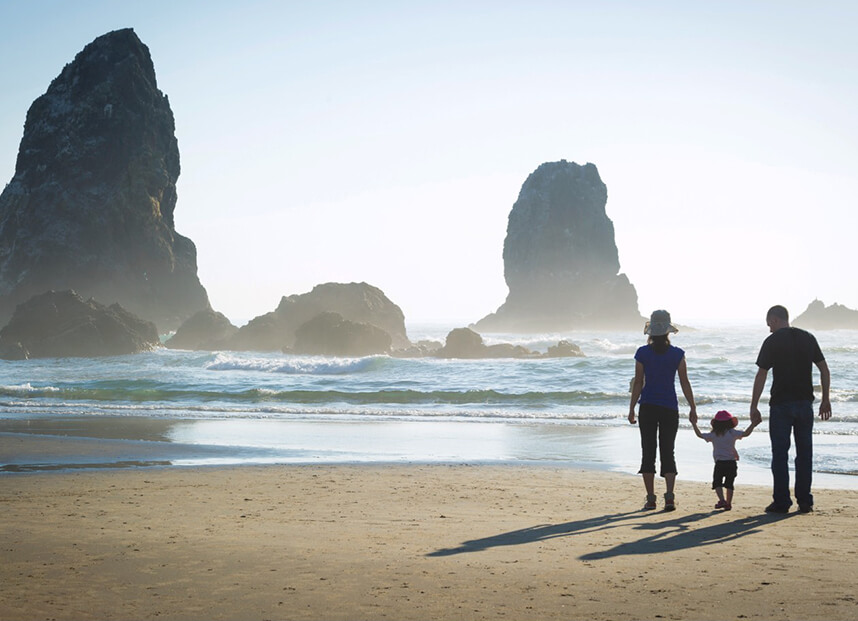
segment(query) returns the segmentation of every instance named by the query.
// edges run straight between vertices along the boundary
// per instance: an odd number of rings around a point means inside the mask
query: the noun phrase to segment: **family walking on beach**
[[[677,473],[674,450],[679,424],[679,411],[675,382],[678,375],[683,395],[689,406],[689,420],[697,436],[712,444],[715,463],[712,486],[718,497],[717,509],[731,510],[738,455],[735,446],[737,440],[749,436],[762,419],[758,406],[770,369],[773,375],[770,397],[769,433],[772,453],[773,501],[765,510],[771,513],[787,513],[791,506],[788,459],[792,435],[796,446],[794,495],[801,513],[813,511],[813,496],[811,492],[812,470],[813,389],[812,366],[819,368],[822,394],[819,410],[821,421],[831,417],[829,369],[815,337],[806,331],[790,326],[788,311],[784,306],[772,306],[765,319],[772,333],[763,342],[756,361],[758,369],[753,386],[750,410],[750,425],[742,431],[735,429],[739,419],[723,409],[711,419],[711,432],[700,432],[692,387],[688,375],[684,351],[670,343],[669,334],[678,332],[666,310],[655,310],[643,329],[649,342],[636,350],[628,419],[631,424],[639,423],[642,455],[640,471],[646,492],[645,510],[657,509],[657,498],[654,485],[656,457],[660,457],[660,476],[665,479],[664,511],[675,510],[675,481]]]

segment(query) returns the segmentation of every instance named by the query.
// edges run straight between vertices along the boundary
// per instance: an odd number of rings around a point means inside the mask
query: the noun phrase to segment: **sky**
[[[403,309],[407,322],[473,322],[496,310],[506,299],[502,253],[509,213],[527,176],[543,163],[562,160],[595,164],[608,190],[607,215],[613,222],[621,267],[637,290],[641,314],[665,307],[677,322],[762,321],[769,306],[784,303],[796,317],[814,299],[858,308],[856,201],[858,194],[858,2],[680,1],[375,2],[149,1],[142,3],[0,0],[0,179],[11,180],[28,107],[86,44],[111,30],[132,27],[151,52],[160,90],[170,98],[183,169],[177,183],[176,230],[197,244],[199,276],[213,307],[238,324],[274,309],[282,296],[304,293],[323,282],[369,282]]]

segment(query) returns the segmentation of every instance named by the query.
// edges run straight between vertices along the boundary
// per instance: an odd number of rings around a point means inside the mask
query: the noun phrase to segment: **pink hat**
[[[732,426],[732,427],[736,427],[738,423],[738,419],[725,410],[722,410],[717,412],[712,421],[730,421]]]

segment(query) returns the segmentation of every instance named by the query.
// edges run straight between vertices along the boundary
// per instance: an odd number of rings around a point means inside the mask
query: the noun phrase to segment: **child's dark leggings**
[[[734,489],[734,483],[737,473],[737,462],[734,460],[719,460],[714,463],[712,490],[718,487],[723,487],[729,489]]]
[[[674,452],[675,440],[678,429],[679,421],[678,411],[661,406],[649,404],[640,404],[639,411],[639,427],[641,439],[642,459],[639,473],[656,473],[655,466],[656,455],[658,451],[660,458],[660,474],[663,478],[664,474],[677,473]]]

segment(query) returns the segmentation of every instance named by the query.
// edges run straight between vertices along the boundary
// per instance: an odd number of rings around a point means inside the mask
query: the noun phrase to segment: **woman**
[[[640,403],[639,415],[642,456],[640,471],[646,490],[645,510],[656,509],[656,496],[654,492],[655,464],[657,450],[660,457],[660,474],[665,480],[666,486],[664,510],[670,511],[675,509],[674,485],[677,472],[674,454],[674,445],[679,423],[678,402],[675,389],[675,379],[678,373],[683,394],[690,407],[689,418],[691,422],[697,423],[696,408],[691,385],[688,379],[684,351],[670,344],[668,334],[679,332],[672,324],[669,313],[664,310],[655,310],[645,325],[644,334],[649,335],[647,345],[640,347],[635,354],[636,363],[628,419],[631,424],[636,423],[635,404]]]

